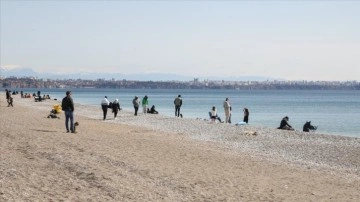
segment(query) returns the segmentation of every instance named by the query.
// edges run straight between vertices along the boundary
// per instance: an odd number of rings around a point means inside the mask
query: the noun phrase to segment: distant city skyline
[[[150,73],[170,74],[191,77],[229,77],[258,76],[291,80],[360,81],[360,2],[356,1],[175,1],[168,2],[164,1],[16,1],[0,0],[0,59],[2,68],[29,68],[37,72],[70,73],[84,72],[99,73],[143,74]]]

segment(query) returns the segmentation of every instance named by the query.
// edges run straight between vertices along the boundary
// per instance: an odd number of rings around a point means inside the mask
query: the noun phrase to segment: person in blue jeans
[[[65,123],[67,132],[68,134],[71,130],[71,133],[75,133],[74,126],[74,118],[73,114],[74,110],[74,105],[73,100],[71,96],[71,91],[67,91],[66,94],[66,98],[65,96],[62,100],[62,109],[65,113]],[[70,128],[69,125],[69,119],[70,121]]]

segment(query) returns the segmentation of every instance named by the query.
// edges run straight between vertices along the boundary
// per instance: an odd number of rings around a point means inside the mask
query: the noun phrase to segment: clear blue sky
[[[360,80],[360,1],[217,1],[91,1],[15,1],[1,0],[1,66],[6,68],[17,67],[27,67],[39,72],[115,72],[132,74],[137,73],[170,73],[197,77],[216,76],[240,76],[253,75],[296,80]]]

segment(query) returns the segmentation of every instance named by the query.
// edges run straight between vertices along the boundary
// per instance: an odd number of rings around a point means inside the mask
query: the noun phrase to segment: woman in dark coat
[[[112,103],[112,108],[114,115],[114,119],[116,119],[118,112],[120,109],[120,105],[118,99],[114,99],[116,100]]]

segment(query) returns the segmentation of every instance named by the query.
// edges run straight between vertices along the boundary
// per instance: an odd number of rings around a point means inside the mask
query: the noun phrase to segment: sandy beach
[[[349,137],[294,131],[282,131],[270,128],[250,126],[237,126],[200,120],[140,114],[136,117],[129,111],[121,111],[115,121],[110,111],[107,120],[103,121],[101,108],[76,103],[76,95],[73,96],[75,104],[75,120],[80,123],[76,134],[66,133],[64,113],[59,114],[60,119],[46,118],[53,106],[61,101],[49,100],[35,103],[33,99],[23,99],[18,95],[14,95],[14,107],[8,107],[3,91],[0,95],[0,137],[1,141],[0,182],[0,201],[337,201],[360,201],[360,138]]]

